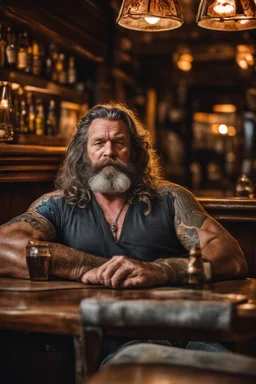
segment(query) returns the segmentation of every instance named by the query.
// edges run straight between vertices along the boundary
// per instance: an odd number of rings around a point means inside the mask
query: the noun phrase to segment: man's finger
[[[81,279],[82,283],[87,284],[100,284],[100,283],[97,277],[97,272],[98,268],[93,268],[84,274]]]
[[[129,264],[126,264],[122,266],[112,275],[111,280],[111,285],[113,288],[117,288],[120,287],[123,282],[130,274],[132,272],[131,267]]]
[[[103,284],[107,286],[112,286],[111,283],[111,279],[113,275],[122,265],[123,262],[124,264],[124,258],[121,256],[116,256],[98,268],[98,271],[97,276],[99,281]]]
[[[130,288],[139,287],[143,287],[145,283],[145,279],[137,276],[138,277],[129,277],[121,282],[120,283],[119,288]]]

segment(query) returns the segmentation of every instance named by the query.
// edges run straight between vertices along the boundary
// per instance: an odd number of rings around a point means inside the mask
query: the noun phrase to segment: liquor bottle
[[[62,85],[68,84],[67,83],[67,72],[65,64],[65,55],[62,53],[60,53],[58,57],[58,59],[56,63],[56,69],[58,73],[58,83]]]
[[[18,45],[17,64],[17,69],[22,71],[26,71],[25,70],[27,66],[27,56],[28,40],[28,36],[26,32],[22,33],[19,33],[18,38]]]
[[[48,56],[45,61],[45,75],[46,79],[51,80],[52,78],[53,65],[52,58],[49,56]]]
[[[28,133],[32,133],[31,134],[35,133],[35,118],[36,120],[35,108],[33,100],[33,96],[31,92],[29,92],[27,96],[27,101],[28,99],[27,105],[28,103]]]
[[[254,196],[254,188],[253,184],[251,180],[246,174],[242,174],[237,180],[236,185],[236,197],[247,198],[253,198]]]
[[[20,132],[23,133],[28,133],[28,116],[25,99],[21,100],[20,115]]]
[[[39,76],[41,75],[42,65],[42,57],[41,57],[39,44],[35,41],[33,41],[32,46],[32,52],[33,58],[32,67],[32,71],[33,75]]]
[[[5,64],[5,55],[6,43],[3,37],[2,29],[2,25],[0,23],[0,68],[4,68]]]
[[[19,87],[16,91],[14,97],[14,102],[15,120],[15,132],[18,133],[20,132],[20,110],[21,102],[24,92],[22,87]]]
[[[55,100],[51,99],[49,105],[48,113],[46,121],[46,135],[55,135],[57,132],[57,118],[56,111]]]
[[[37,99],[36,103],[37,105],[36,109],[35,126],[35,134],[39,136],[44,135],[45,121],[45,117],[43,105],[41,99]]]
[[[11,99],[11,92],[9,84],[6,82],[3,83],[1,98],[0,101],[0,142],[9,142],[13,140],[14,134],[14,128],[12,122],[12,118],[11,114],[13,113],[13,109]]]
[[[51,73],[50,80],[55,81],[53,82],[58,82],[58,72],[56,66],[56,64],[58,60],[58,54],[57,49],[55,44],[50,44],[48,49],[49,53],[49,57],[51,60]]]
[[[27,51],[27,65],[25,69],[25,73],[30,74],[32,74],[33,70],[33,61],[32,46],[28,46]]]
[[[75,86],[77,79],[77,74],[75,66],[75,61],[73,56],[69,57],[68,74],[68,85],[72,87]]]
[[[15,34],[11,29],[11,27],[8,27],[7,30],[7,36],[6,34],[7,39],[6,54],[7,59],[8,67],[12,69],[16,69],[17,67],[17,53],[16,38]]]

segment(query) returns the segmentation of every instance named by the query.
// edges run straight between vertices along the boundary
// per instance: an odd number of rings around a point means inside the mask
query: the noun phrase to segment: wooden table
[[[76,363],[76,373],[79,380],[81,367],[79,363],[80,359],[80,338],[82,333],[80,323],[79,305],[81,300],[85,298],[96,298],[107,297],[118,301],[128,297],[136,300],[146,296],[153,290],[165,291],[167,293],[174,288],[161,288],[133,290],[116,290],[95,286],[86,286],[77,282],[55,280],[55,281],[39,282],[1,277],[0,282],[0,325],[2,337],[1,341],[6,340],[10,345],[10,338],[13,343],[13,349],[21,330],[23,335],[36,335],[34,345],[39,337],[43,341],[46,352],[51,353],[46,349],[54,350],[50,343],[53,338],[56,348],[56,355],[67,350],[66,357],[62,362],[62,374],[66,367],[66,360],[70,362],[70,370]],[[240,280],[211,283],[208,288],[215,293],[232,293],[246,295],[249,300],[245,303],[237,305],[233,331],[217,334],[211,334],[211,338],[220,340],[246,340],[256,336],[256,280],[252,279]],[[42,382],[53,383],[70,383],[75,380],[71,373],[63,375],[60,380],[59,374],[52,375],[52,381],[42,376]],[[190,339],[203,339],[207,335],[198,331],[189,333],[185,336]],[[74,352],[68,352],[74,342],[76,362],[70,360]],[[12,356],[13,351],[6,352],[6,345],[3,341],[1,348],[5,348],[5,358]],[[26,337],[21,338],[19,343],[26,343]],[[16,358],[21,360],[25,350]],[[178,333],[174,329],[175,339]],[[37,376],[37,384],[41,382]],[[49,365],[49,355],[46,359]],[[30,354],[33,349],[31,345]],[[28,356],[24,356],[25,361]],[[21,370],[22,363],[19,367]],[[35,359],[39,357],[35,355]]]

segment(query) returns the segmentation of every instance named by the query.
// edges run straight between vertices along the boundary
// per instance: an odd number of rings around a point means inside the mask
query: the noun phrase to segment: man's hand
[[[98,268],[94,268],[87,272],[82,276],[81,281],[86,284],[99,284],[114,288],[144,287],[162,285],[168,281],[168,277],[164,268],[160,265],[156,264],[153,262],[146,262],[134,260],[123,256],[115,256]]]

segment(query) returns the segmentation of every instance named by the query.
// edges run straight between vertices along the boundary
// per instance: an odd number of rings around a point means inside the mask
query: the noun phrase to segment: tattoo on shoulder
[[[63,192],[59,191],[55,191],[50,193],[45,194],[33,202],[28,209],[28,211],[34,210],[39,206],[46,202],[50,199],[61,199],[59,198],[63,197]]]
[[[45,239],[49,241],[54,240],[56,236],[56,232],[54,226],[45,218],[39,214],[34,211],[31,210],[27,212],[10,220],[7,224],[10,224],[18,222],[25,222],[29,224],[35,229],[43,233]]]
[[[191,193],[183,187],[172,184],[171,191],[175,199],[174,203],[175,213],[175,225],[177,232],[178,237],[184,246],[188,249],[194,245],[200,245],[200,240],[198,234],[197,229],[201,228],[204,222],[208,216],[204,210],[199,203]]]

